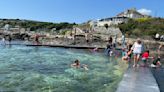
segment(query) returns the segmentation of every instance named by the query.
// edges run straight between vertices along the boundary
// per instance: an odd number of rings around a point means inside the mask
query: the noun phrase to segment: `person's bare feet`
[[[137,64],[137,68],[138,67],[141,65]]]
[[[134,63],[133,68],[137,66],[135,65]]]

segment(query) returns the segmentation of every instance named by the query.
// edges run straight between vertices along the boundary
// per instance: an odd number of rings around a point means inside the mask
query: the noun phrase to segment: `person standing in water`
[[[9,46],[11,44],[11,40],[12,40],[11,36],[9,34],[8,42],[9,40]]]
[[[113,50],[112,52],[113,44],[112,45],[113,41],[112,37],[109,37],[108,40],[107,46],[106,51],[107,49],[107,55],[108,55],[112,56]]]
[[[6,40],[4,36],[2,39],[3,44],[2,42],[2,44],[6,45]]]

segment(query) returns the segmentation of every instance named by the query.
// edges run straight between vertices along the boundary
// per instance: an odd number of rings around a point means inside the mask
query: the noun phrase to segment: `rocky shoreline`
[[[39,37],[38,39],[39,43],[40,44],[45,45],[61,45],[66,46],[70,45],[75,46],[82,46],[93,47],[106,48],[106,47],[108,40],[109,39],[103,39],[98,37],[102,37],[100,35],[98,36],[93,37],[88,39],[86,39],[86,37],[82,35],[78,37],[74,38],[76,37],[72,37],[70,36],[68,37],[64,35],[57,35],[59,36],[52,35],[50,35],[48,36]],[[38,43],[35,42],[35,35],[37,34],[23,33],[13,33],[9,35],[8,35],[3,32],[2,34],[1,32],[0,38],[3,39],[1,38],[5,37],[7,41],[8,39],[8,37],[11,36],[12,40],[18,40],[27,41],[33,44],[38,44]],[[154,41],[156,40],[150,39],[142,39],[142,40],[144,44],[145,48],[151,51],[151,54],[156,54],[156,51],[161,43],[162,44],[164,45],[164,42]],[[136,40],[137,39],[131,38],[126,38],[125,40],[127,44],[133,44]],[[117,38],[116,41],[115,41],[118,48],[121,48],[122,38]],[[162,57],[164,57],[164,52],[162,52]],[[164,49],[164,48],[162,49],[163,51]],[[106,36],[105,38],[107,38]]]

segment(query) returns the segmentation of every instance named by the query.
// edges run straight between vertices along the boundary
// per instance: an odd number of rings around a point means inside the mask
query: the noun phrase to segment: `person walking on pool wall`
[[[137,39],[137,40],[133,45],[131,49],[132,52],[133,50],[134,59],[134,63],[133,67],[135,67],[140,66],[138,64],[140,57],[140,56],[144,49],[143,45],[140,38]]]

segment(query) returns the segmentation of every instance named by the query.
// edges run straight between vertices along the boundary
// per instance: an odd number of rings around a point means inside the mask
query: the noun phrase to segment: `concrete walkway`
[[[116,92],[160,92],[159,89],[158,85],[150,70],[149,69],[149,68],[144,67],[140,67],[138,68],[129,68],[126,73],[125,73],[123,78],[119,85],[119,86]]]

